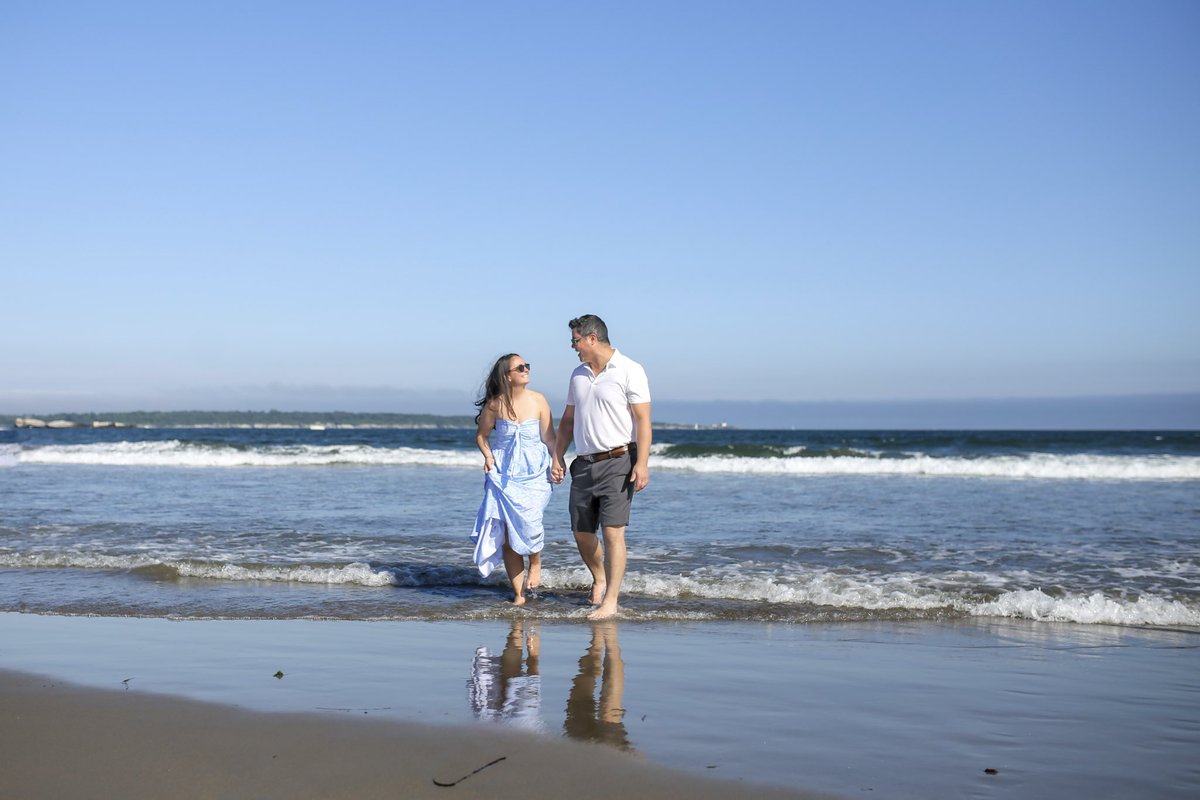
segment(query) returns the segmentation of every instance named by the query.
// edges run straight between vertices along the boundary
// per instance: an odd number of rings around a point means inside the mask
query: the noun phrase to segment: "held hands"
[[[550,472],[550,481],[556,484],[561,484],[565,475],[565,469],[562,460],[555,457]]]

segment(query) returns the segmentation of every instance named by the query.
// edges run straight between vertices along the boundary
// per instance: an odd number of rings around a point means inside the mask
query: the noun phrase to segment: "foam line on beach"
[[[1195,602],[1146,594],[1131,598],[1098,592],[1075,591],[1052,595],[1039,588],[994,589],[987,585],[1002,582],[997,576],[981,575],[952,587],[919,573],[890,576],[885,580],[874,574],[835,573],[823,570],[804,570],[788,576],[704,573],[675,575],[634,571],[626,576],[625,589],[628,595],[664,601],[657,610],[652,603],[640,602],[636,616],[645,619],[759,618],[769,606],[771,615],[798,622],[822,620],[827,608],[851,613],[863,618],[922,618],[934,614],[1117,625],[1172,625],[1200,627],[1200,609]],[[216,561],[161,560],[145,554],[113,555],[82,553],[0,553],[0,567],[19,569],[123,570],[161,579],[189,578],[238,582],[276,582],[338,586],[426,588],[504,586],[502,575],[482,579],[473,568],[451,565],[396,565],[362,562],[335,564],[240,564]],[[548,591],[581,591],[590,583],[585,569],[545,569],[542,587]],[[720,612],[686,607],[691,601],[724,601]],[[471,617],[467,611],[443,610],[450,618]]]

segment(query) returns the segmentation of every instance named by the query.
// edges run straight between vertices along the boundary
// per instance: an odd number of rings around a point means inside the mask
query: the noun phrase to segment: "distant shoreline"
[[[473,418],[468,416],[446,416],[429,414],[330,412],[289,412],[273,411],[166,411],[162,412],[144,411],[105,413],[61,413],[33,416],[0,415],[0,425],[22,428],[119,428],[126,427],[149,428],[244,428],[248,429],[359,428],[451,428],[474,427]]]
[[[744,401],[656,400],[654,428],[707,430],[732,429],[779,430],[931,430],[1188,431],[1200,430],[1200,392],[1174,394],[1024,398],[986,398],[947,400]],[[194,409],[178,411],[66,412],[32,414],[36,419],[62,427],[150,427],[165,428],[210,427],[349,428],[475,428],[474,414],[367,412],[327,410],[207,411]],[[27,416],[0,413],[0,427],[11,428]],[[559,399],[551,404],[561,409]]]
[[[239,412],[184,411],[180,412],[140,412],[103,413],[64,413],[36,416],[0,415],[0,428],[41,429],[114,428],[169,429],[264,429],[297,430],[414,429],[474,429],[476,424],[472,416],[392,413],[247,411]],[[730,427],[724,424],[700,425],[654,422],[656,429],[718,429]]]

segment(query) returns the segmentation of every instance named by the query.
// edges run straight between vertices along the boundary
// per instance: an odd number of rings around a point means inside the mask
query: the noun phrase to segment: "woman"
[[[509,354],[497,359],[484,384],[483,397],[475,403],[478,408],[476,443],[484,458],[484,494],[472,535],[475,542],[474,560],[482,575],[486,577],[503,563],[513,589],[515,606],[525,605],[527,593],[539,587],[544,534],[542,516],[551,494],[549,473],[555,441],[555,432],[549,406],[543,395],[530,389],[530,365],[517,354]],[[525,556],[529,556],[529,565],[526,571]]]

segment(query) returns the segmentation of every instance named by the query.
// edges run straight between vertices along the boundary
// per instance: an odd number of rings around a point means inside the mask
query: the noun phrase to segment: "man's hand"
[[[647,466],[639,465],[635,465],[630,474],[629,478],[634,487],[635,492],[639,492],[647,486],[649,479],[649,471]]]
[[[555,458],[550,471],[550,478],[553,483],[557,484],[561,484],[565,475],[565,469],[561,460]]]

